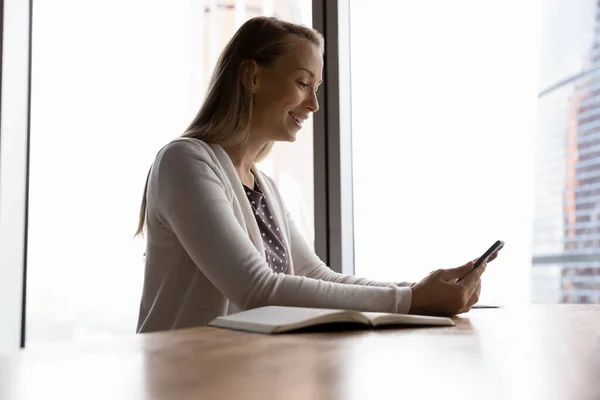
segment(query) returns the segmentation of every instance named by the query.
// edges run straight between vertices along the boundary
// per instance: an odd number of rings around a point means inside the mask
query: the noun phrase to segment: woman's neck
[[[239,177],[243,184],[250,188],[254,188],[254,176],[251,170],[253,164],[254,164],[258,154],[265,144],[263,143],[249,143],[242,147],[224,147],[225,151],[229,156]]]

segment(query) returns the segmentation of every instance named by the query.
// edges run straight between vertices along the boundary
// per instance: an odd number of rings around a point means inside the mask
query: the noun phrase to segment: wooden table
[[[121,340],[43,350],[25,350],[12,355],[0,356],[0,399],[194,399],[205,398],[228,399],[375,399],[380,398],[425,399],[600,399],[600,306],[532,306],[522,309],[480,309],[456,318],[457,327],[404,329],[326,333],[287,334],[271,336],[207,328],[200,328],[132,336]]]

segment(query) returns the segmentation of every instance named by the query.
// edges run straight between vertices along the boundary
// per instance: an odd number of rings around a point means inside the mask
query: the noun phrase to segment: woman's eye
[[[302,87],[303,88],[307,88],[308,86],[308,84],[303,82],[298,82],[298,85]]]

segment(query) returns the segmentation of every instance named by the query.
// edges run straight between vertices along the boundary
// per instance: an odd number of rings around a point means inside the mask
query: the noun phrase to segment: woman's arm
[[[262,254],[256,249],[236,218],[224,184],[213,168],[206,150],[192,141],[175,141],[164,148],[157,158],[152,173],[150,198],[161,219],[175,234],[185,250],[197,266],[213,285],[240,309],[248,309],[266,305],[274,305],[353,309],[364,311],[407,313],[410,309],[412,293],[410,288],[391,286],[382,287],[353,285],[275,273],[268,265]]]

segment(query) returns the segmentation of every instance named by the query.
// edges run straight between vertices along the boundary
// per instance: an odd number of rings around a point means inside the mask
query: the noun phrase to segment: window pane
[[[533,148],[537,108],[541,1],[482,2],[477,0],[435,1],[364,2],[351,0],[351,23],[353,158],[356,274],[384,280],[419,280],[434,269],[454,267],[480,256],[497,238],[506,241],[501,257],[486,270],[481,302],[507,303],[529,301],[530,295],[532,210]],[[373,18],[374,9],[386,9]]]
[[[588,303],[600,303],[600,126],[599,122],[600,108],[600,59],[598,49],[600,22],[600,9],[597,1],[564,2],[553,0],[545,4],[541,65],[539,107],[535,162],[532,294],[535,302]]]
[[[273,15],[296,22],[311,25],[311,1],[219,1],[111,0],[100,2],[64,0],[34,3],[30,189],[27,310],[27,346],[58,341],[73,341],[135,333],[143,274],[144,240],[133,239],[146,174],[158,150],[170,140],[182,134],[200,106],[212,69],[223,46],[244,21],[256,15]],[[313,217],[312,176],[312,124],[308,124],[294,145],[292,158],[290,146],[277,146],[261,167],[279,183],[284,197],[312,243]]]

